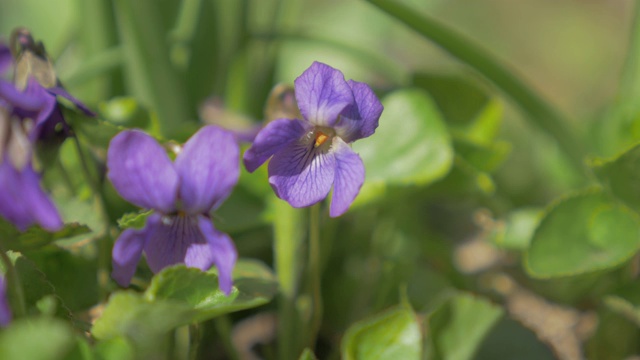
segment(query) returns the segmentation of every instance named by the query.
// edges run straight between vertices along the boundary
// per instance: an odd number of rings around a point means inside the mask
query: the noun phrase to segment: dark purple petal
[[[0,79],[0,98],[12,106],[15,107],[27,110],[35,111],[40,109],[43,105],[46,99],[41,96],[36,96],[22,92],[15,87],[12,83]]]
[[[0,275],[0,327],[6,327],[10,323],[12,319],[12,315],[10,307],[8,302],[7,295],[6,282],[4,277]]]
[[[11,53],[10,48],[3,43],[0,43],[0,77],[10,68],[13,63],[13,59]]]
[[[147,262],[152,271],[156,273],[164,268],[175,264],[184,263],[188,252],[191,247],[198,249],[207,248],[207,243],[200,231],[198,224],[198,216],[182,215],[164,216],[147,220],[148,241],[146,242],[144,250],[147,258]],[[209,258],[197,264],[203,267],[207,265],[210,267],[213,263],[213,259]]]
[[[334,183],[332,199],[330,209],[330,217],[336,217],[345,213],[358,194],[364,182],[365,176],[365,169],[361,158],[343,141],[339,138],[335,138],[333,142],[331,151],[335,154],[336,164],[335,178]]]
[[[223,202],[228,196],[238,180],[239,174],[239,147],[232,133],[211,125],[202,128],[187,141],[175,161],[175,167],[180,179],[179,197],[185,210],[191,214],[206,213]]]
[[[70,101],[88,116],[93,117],[97,115],[92,111],[83,103],[79,100],[71,95],[62,87],[57,86],[56,87],[48,88],[47,91],[54,95],[63,97]]]
[[[144,229],[140,230],[134,229],[128,229],[122,232],[115,243],[112,252],[112,278],[121,286],[125,287],[129,286],[131,280],[136,271],[137,265],[140,259],[146,242],[148,238],[149,224]],[[147,220],[151,223],[159,221],[160,214],[153,214]]]
[[[373,134],[378,126],[378,121],[383,109],[382,105],[375,94],[367,84],[350,80],[348,82],[352,90],[355,100],[355,104],[346,108],[341,115],[340,121],[335,126],[337,133],[347,142],[352,142],[358,139],[365,138]]]
[[[301,113],[305,119],[315,125],[332,127],[337,120],[340,113],[349,105],[353,104],[354,100],[352,91],[341,72],[323,63],[315,62],[294,81],[295,87],[296,100]]]
[[[39,224],[45,229],[51,231],[59,230],[63,224],[61,219],[54,205],[40,186],[39,181],[39,177],[28,164],[21,172],[14,168],[8,161],[4,161],[0,166],[0,215],[15,225],[19,230],[23,231],[35,223]]]
[[[308,131],[310,126],[304,122],[296,119],[277,119],[267,124],[257,135],[252,145],[244,154],[244,162],[245,166],[249,172],[253,172],[273,155],[293,142],[298,140]]]
[[[166,214],[174,211],[179,182],[178,176],[171,161],[163,148],[150,136],[140,130],[128,130],[120,133],[111,140],[107,155],[108,177],[121,196],[128,201],[140,207],[155,209]]]
[[[9,161],[5,159],[0,165],[0,215],[16,226],[19,230],[23,231],[33,223],[33,220],[30,216],[26,202],[22,201],[23,188],[22,180],[18,171],[11,165]]]
[[[212,257],[218,271],[219,287],[226,295],[230,294],[232,287],[232,272],[237,259],[237,252],[231,239],[227,234],[217,231],[207,217],[199,216],[199,227],[202,234],[206,240],[208,245],[208,249],[197,249],[197,251],[188,250],[186,261],[187,265],[199,267],[204,270],[208,268],[197,266],[196,264],[207,265],[204,261]]]
[[[61,229],[63,225],[62,220],[54,204],[40,186],[40,176],[28,165],[22,172],[22,182],[24,189],[22,196],[22,200],[27,205],[34,222],[38,223],[41,227],[49,231],[56,231]]]
[[[274,155],[269,164],[269,181],[277,196],[286,201],[293,207],[306,207],[318,202],[327,196],[333,182],[336,163],[333,152],[323,153],[314,146],[313,142],[295,142]]]

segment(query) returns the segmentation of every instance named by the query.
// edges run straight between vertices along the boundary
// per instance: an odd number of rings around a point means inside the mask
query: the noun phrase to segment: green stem
[[[323,308],[321,290],[321,281],[320,260],[321,256],[320,249],[320,203],[314,205],[310,208],[309,249],[308,263],[309,269],[309,278],[311,286],[312,296],[312,313],[310,327],[309,348],[314,349],[318,333],[321,325]]]
[[[91,172],[80,143],[76,135],[72,137],[81,166],[83,174],[92,191],[93,194],[98,200],[102,210],[102,216],[105,222],[105,235],[101,237],[99,241],[98,268],[98,281],[100,292],[100,297],[105,299],[108,294],[107,289],[109,278],[110,240],[110,221],[107,215],[105,196],[100,185]]]
[[[4,265],[6,270],[6,274],[9,281],[9,288],[13,290],[16,296],[17,304],[16,314],[20,317],[26,316],[26,305],[24,293],[22,285],[17,272],[11,260],[8,256],[5,249],[4,244],[0,243],[0,257]]]
[[[192,360],[196,360],[198,357],[198,351],[202,336],[199,325],[197,324],[190,324],[189,327],[189,337],[190,341],[189,346],[189,354],[188,359]]]
[[[429,39],[451,55],[469,66],[488,79],[528,115],[527,119],[538,126],[558,141],[559,145],[568,156],[574,166],[587,176],[589,172],[582,160],[586,153],[582,143],[575,137],[569,128],[565,119],[561,114],[531,89],[510,70],[486,51],[450,29],[408,7],[393,0],[366,0],[400,21],[423,36]]]

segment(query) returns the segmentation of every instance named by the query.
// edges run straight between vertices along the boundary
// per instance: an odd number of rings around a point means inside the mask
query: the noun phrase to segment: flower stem
[[[199,324],[198,323],[189,325],[189,351],[188,360],[194,360],[198,358],[198,352],[202,336]]]
[[[313,305],[310,325],[309,348],[314,349],[318,333],[321,325],[323,308],[321,292],[321,282],[320,259],[321,255],[320,250],[320,203],[311,206],[310,210],[309,247],[309,254],[308,258],[309,264],[309,278],[311,286],[312,296],[312,305]]]
[[[105,198],[98,180],[93,176],[91,172],[83,151],[79,140],[77,136],[72,136],[73,141],[76,148],[77,154],[82,170],[83,174],[91,189],[94,196],[97,198],[102,210],[102,216],[105,222],[105,236],[100,237],[98,252],[98,277],[97,277],[101,298],[106,298],[107,294],[106,290],[109,279],[109,268],[110,239],[109,230],[111,225],[108,217]]]
[[[13,289],[17,302],[17,309],[15,309],[17,315],[21,317],[26,315],[26,305],[24,293],[21,281],[11,259],[10,259],[5,250],[4,244],[0,243],[0,257],[4,265],[10,288]]]

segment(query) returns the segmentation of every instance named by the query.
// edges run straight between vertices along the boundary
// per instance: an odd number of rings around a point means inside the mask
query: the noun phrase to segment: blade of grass
[[[589,177],[589,171],[584,164],[583,159],[586,153],[582,144],[569,127],[565,118],[539,95],[528,86],[508,68],[483,49],[457,33],[432,19],[417,12],[409,7],[392,0],[366,0],[415,31],[482,75],[490,81],[518,106],[527,115],[526,119],[540,128],[558,141],[559,145],[579,171]]]

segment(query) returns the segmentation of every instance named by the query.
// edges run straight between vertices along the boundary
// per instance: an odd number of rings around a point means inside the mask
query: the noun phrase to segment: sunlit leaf
[[[0,358],[8,360],[19,360],[23,359],[38,360],[40,359],[45,360],[66,359],[69,354],[74,350],[75,341],[73,332],[69,325],[63,321],[49,318],[25,318],[13,322],[10,327],[0,333]]]
[[[538,225],[543,215],[543,211],[535,208],[525,208],[516,210],[508,214],[504,221],[500,221],[496,224],[490,236],[491,241],[498,246],[515,250],[525,250],[529,245],[533,236],[534,232]]]
[[[636,211],[640,211],[640,186],[637,185],[640,183],[640,145],[636,145],[627,151],[612,159],[593,159],[590,164],[594,169],[597,176],[611,191],[618,198]]]
[[[453,164],[453,152],[450,136],[437,109],[426,93],[417,89],[396,91],[381,100],[385,108],[379,121],[379,126],[375,134],[368,138],[354,142],[353,149],[362,157],[366,170],[366,180],[359,202],[382,194],[386,185],[426,185],[445,176]]]
[[[614,267],[631,257],[640,248],[640,220],[637,214],[626,207],[614,201],[601,191],[596,189],[561,199],[551,206],[547,211],[535,233],[526,256],[526,268],[532,276],[544,278],[548,277],[572,275]]]
[[[257,261],[240,261],[234,270],[234,287],[230,295],[226,296],[218,287],[217,275],[213,272],[203,272],[194,268],[187,268],[183,265],[169,267],[154,276],[151,284],[143,295],[129,291],[118,292],[112,295],[102,315],[95,323],[92,330],[93,336],[99,339],[107,339],[119,336],[124,336],[137,343],[144,343],[150,341],[176,327],[213,318],[220,315],[262,305],[270,301],[277,291],[277,284],[273,275],[267,267]]]
[[[415,314],[411,309],[405,306],[401,306],[360,321],[352,325],[346,332],[342,341],[342,358],[348,360],[365,359],[369,360],[384,359],[402,359],[407,360],[420,359],[422,344],[420,327]]]
[[[431,315],[429,319],[430,335],[436,357],[440,359],[459,360],[472,359],[474,354],[478,349],[483,340],[503,314],[502,309],[486,300],[470,295],[461,293],[452,297]]]

